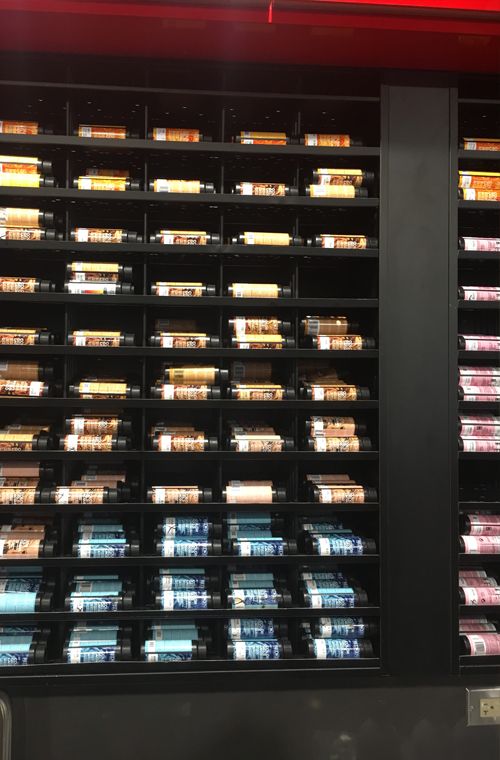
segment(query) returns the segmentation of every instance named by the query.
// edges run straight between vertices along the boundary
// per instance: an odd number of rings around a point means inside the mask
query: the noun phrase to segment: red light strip
[[[333,5],[338,4],[358,6],[373,6],[397,8],[420,8],[438,10],[465,10],[479,12],[500,12],[500,0],[311,0],[314,2]]]

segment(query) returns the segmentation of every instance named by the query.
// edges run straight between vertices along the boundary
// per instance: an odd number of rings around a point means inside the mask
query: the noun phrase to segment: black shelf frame
[[[483,151],[459,149],[458,152],[458,159],[460,160],[465,159],[473,161],[493,161],[500,162],[500,153],[496,151]]]
[[[237,568],[267,567],[280,568],[300,565],[305,566],[315,566],[334,565],[341,568],[345,566],[377,565],[379,561],[379,554],[355,556],[322,556],[306,554],[293,554],[270,558],[266,557],[243,557],[227,554],[221,554],[204,557],[171,557],[167,558],[157,555],[139,555],[113,559],[103,558],[81,558],[68,555],[21,560],[27,566],[37,566],[42,565],[48,568],[70,568],[74,572],[84,569],[101,569],[106,568],[115,572],[122,568],[155,568],[167,565],[175,567],[215,567],[226,568],[231,565]],[[20,564],[19,559],[0,558],[0,567],[14,567]],[[192,616],[197,614],[191,611]]]
[[[462,200],[458,200],[458,207],[460,210],[475,211],[494,211],[497,215],[500,211],[500,201],[480,201]],[[479,155],[476,160],[480,160]]]
[[[496,255],[494,252],[474,251],[467,251],[459,249],[458,252],[458,258],[460,262],[464,260],[469,261],[496,261]]]
[[[481,402],[459,401],[458,407],[460,412],[470,412],[474,413],[489,412],[500,413],[500,402]],[[456,381],[456,375],[455,378]]]
[[[498,461],[498,453],[492,452],[459,452],[459,459],[469,461]]]
[[[491,554],[470,554],[460,553],[459,558],[460,564],[464,566],[479,566],[483,564],[498,564],[499,560],[499,555]],[[477,609],[482,609],[482,607],[478,607]]]
[[[145,359],[154,357],[169,360],[196,359],[200,361],[212,362],[218,358],[247,359],[267,359],[280,360],[321,358],[336,359],[378,359],[378,353],[377,349],[371,349],[351,351],[328,351],[304,348],[266,349],[247,350],[234,348],[170,349],[146,346],[120,347],[110,348],[76,347],[58,344],[33,346],[28,349],[24,346],[2,346],[3,355],[8,356],[12,355],[21,356],[28,353],[33,356],[98,356],[128,357],[132,359]]]
[[[241,306],[249,308],[264,307],[276,310],[295,308],[304,308],[361,309],[378,308],[379,300],[375,298],[255,298],[236,299],[228,296],[208,296],[196,298],[196,308],[228,307],[232,308]],[[102,295],[77,295],[54,292],[48,293],[21,294],[17,293],[0,293],[0,304],[13,302],[23,304],[37,303],[70,305],[75,304],[110,305],[110,296]],[[118,295],[112,296],[112,303],[122,306],[144,306],[153,307],[162,306],[191,309],[194,305],[189,298],[146,295]],[[366,356],[366,351],[362,351],[362,355]],[[3,351],[9,347],[2,347]],[[489,305],[487,301],[482,303]]]
[[[220,492],[227,467],[236,475],[239,462],[258,469],[264,462],[287,472],[289,501],[265,506],[286,519],[288,536],[298,534],[300,516],[338,516],[368,526],[379,547],[383,525],[384,489],[378,442],[378,349],[359,352],[324,352],[299,347],[299,318],[317,309],[334,314],[344,310],[371,321],[378,333],[378,267],[384,250],[333,250],[310,247],[245,246],[228,244],[232,213],[285,214],[297,235],[316,213],[319,226],[342,224],[346,214],[364,233],[378,237],[381,202],[378,197],[355,199],[316,199],[303,195],[281,198],[244,197],[222,192],[196,195],[155,193],[145,190],[120,193],[76,191],[71,186],[76,164],[87,156],[112,163],[114,155],[132,158],[143,167],[142,178],[147,188],[151,161],[177,159],[192,163],[215,159],[218,167],[214,179],[216,190],[228,189],[226,167],[254,156],[290,166],[302,194],[304,182],[311,180],[311,161],[379,169],[384,148],[368,146],[345,149],[314,149],[300,145],[250,146],[231,143],[225,104],[234,97],[248,104],[257,99],[268,107],[275,99],[293,112],[295,129],[299,135],[303,108],[320,105],[371,108],[378,122],[381,97],[193,90],[82,85],[70,83],[0,81],[0,91],[29,93],[35,88],[63,105],[66,133],[31,137],[0,135],[0,146],[14,153],[17,149],[62,157],[66,173],[55,173],[59,187],[34,189],[0,188],[0,204],[53,208],[62,239],[34,242],[0,241],[1,265],[20,254],[24,263],[58,269],[58,292],[28,296],[0,293],[0,308],[14,316],[18,308],[49,309],[61,327],[59,341],[73,328],[78,310],[106,307],[109,313],[133,313],[138,327],[135,347],[102,351],[65,345],[0,348],[2,357],[55,357],[62,386],[62,396],[36,399],[0,398],[0,413],[5,420],[9,415],[46,413],[54,417],[58,431],[65,415],[80,409],[118,409],[136,416],[138,450],[104,453],[47,451],[1,452],[0,461],[53,461],[65,483],[83,462],[124,463],[137,468],[142,499],[153,467],[179,462],[187,467],[197,462],[213,467],[216,492]],[[87,676],[90,682],[122,675],[140,678],[171,673],[320,671],[359,674],[382,673],[388,650],[387,619],[384,603],[386,562],[383,553],[358,557],[320,557],[302,554],[271,558],[243,558],[225,554],[203,558],[160,558],[143,550],[156,514],[186,514],[180,505],[154,505],[141,501],[107,505],[36,505],[18,508],[1,505],[0,513],[52,515],[61,533],[60,555],[30,561],[58,578],[54,612],[1,617],[1,621],[34,620],[50,624],[55,638],[51,658],[61,648],[68,625],[75,620],[104,618],[100,615],[81,615],[60,611],[67,580],[77,569],[108,568],[132,574],[137,594],[137,609],[115,613],[104,619],[129,621],[134,627],[134,662],[76,668],[57,662],[0,675],[0,683],[36,683]],[[298,567],[339,568],[370,583],[370,607],[319,610],[293,606],[276,610],[243,610],[242,618],[265,614],[289,621],[296,657],[275,663],[237,663],[220,659],[156,668],[138,660],[138,645],[143,640],[148,620],[181,617],[213,622],[219,648],[223,642],[220,621],[240,614],[240,610],[193,610],[178,614],[149,609],[146,581],[156,567],[170,565],[211,567],[221,575],[228,566],[270,568],[286,575],[295,601]],[[205,97],[212,102],[218,125],[213,142],[193,144],[160,143],[148,139],[90,140],[72,136],[73,112],[90,93],[128,98],[140,95],[144,102],[159,95],[192,98]],[[298,398],[281,402],[240,402],[225,398],[203,402],[169,402],[148,398],[148,365],[163,360],[225,363],[256,358],[271,360],[276,368],[287,367]],[[221,334],[227,316],[256,309],[291,314],[297,348],[280,351],[246,351],[228,348],[172,351],[147,347],[150,315],[160,316],[166,308],[184,314],[193,307],[213,316]],[[224,421],[238,414],[270,414],[290,426],[297,449],[271,457],[220,450],[199,455],[167,455],[146,449],[147,423],[178,411],[195,420],[198,412],[211,416],[221,446]],[[380,656],[368,660],[322,663],[300,656],[298,622],[322,615],[342,616],[351,615],[381,618]],[[70,556],[72,531],[77,516],[83,512],[123,514],[125,522],[134,521],[143,548],[140,555],[113,560],[83,560]],[[374,378],[371,400],[355,402],[313,402],[299,398],[297,362],[328,359],[355,374],[369,372]],[[365,414],[375,450],[352,455],[319,454],[301,449],[306,414]],[[90,358],[117,358],[124,367],[136,367],[144,397],[139,399],[93,400],[69,398],[67,388],[79,358],[90,364]],[[133,296],[74,296],[60,292],[65,263],[74,259],[109,259],[133,265],[138,285]],[[379,487],[378,503],[329,505],[300,502],[299,474],[310,466],[317,471],[349,472],[354,466],[357,481]],[[147,242],[158,227],[152,218],[161,211],[170,220],[178,213],[213,214],[223,245],[165,246]],[[137,230],[145,242],[119,245],[75,243],[69,239],[76,212],[87,214],[89,225],[94,214],[112,214],[126,222],[131,207],[144,218]],[[263,273],[269,264],[286,272],[293,289],[291,299],[235,299],[225,296],[225,271],[258,266]],[[170,265],[195,273],[200,265],[213,273],[217,296],[198,299],[162,298],[149,295],[155,267],[167,272]],[[307,290],[303,273],[315,267],[349,267],[374,286],[361,295],[356,287],[332,297]],[[254,511],[263,505],[214,503],[197,505],[187,513],[222,516],[228,511]],[[148,134],[148,104],[142,111],[143,134]],[[17,566],[15,561],[0,558],[0,566]]]
[[[324,249],[312,246],[271,246],[263,245],[249,246],[233,244],[190,246],[156,244],[152,243],[91,244],[74,242],[70,240],[43,240],[30,242],[29,247],[25,241],[0,241],[0,250],[22,251],[27,253],[52,252],[71,255],[70,261],[74,256],[89,255],[93,256],[104,254],[108,256],[136,254],[146,255],[151,254],[169,254],[194,256],[206,258],[216,256],[224,257],[247,256],[254,260],[259,256],[283,258],[306,258],[315,257],[330,259],[352,259],[379,258],[379,249],[348,250],[344,249]]]
[[[341,158],[350,157],[354,158],[379,157],[381,152],[379,147],[356,146],[341,148],[313,147],[295,144],[281,146],[265,145],[247,145],[231,142],[204,141],[197,143],[181,143],[156,141],[149,139],[130,138],[117,140],[100,138],[85,138],[68,135],[12,135],[0,134],[0,144],[43,147],[53,146],[66,148],[105,151],[135,152],[142,151],[155,154],[206,154],[220,156],[230,154],[251,156],[255,155],[292,157],[297,156],[311,158]],[[6,83],[0,81],[0,87]],[[349,102],[356,102],[353,97]],[[143,92],[148,93],[146,88]]]
[[[13,686],[35,687],[42,683],[53,686],[60,685],[62,676],[66,685],[74,684],[80,687],[86,684],[97,686],[108,684],[121,687],[128,683],[137,684],[147,679],[151,685],[168,677],[191,674],[198,677],[214,677],[228,672],[228,662],[231,662],[231,672],[259,674],[263,677],[278,673],[283,674],[303,670],[315,673],[348,677],[354,675],[358,678],[362,675],[372,677],[384,673],[379,658],[364,658],[357,660],[320,661],[298,656],[292,658],[269,662],[264,661],[250,662],[230,661],[218,658],[171,664],[167,663],[147,663],[136,660],[108,663],[104,669],[102,665],[70,665],[57,662],[46,665],[34,665],[24,669],[30,674],[21,674],[14,668],[5,668],[6,673],[2,678],[2,685],[6,688]]]
[[[39,88],[47,90],[64,91],[64,94],[83,92],[90,90],[96,93],[112,93],[174,96],[184,96],[188,94],[194,97],[203,95],[224,100],[235,97],[248,100],[278,100],[295,102],[318,101],[327,102],[331,105],[337,103],[368,103],[375,105],[380,104],[380,95],[375,95],[311,93],[300,90],[293,92],[289,91],[285,92],[258,91],[241,89],[235,90],[222,86],[218,89],[176,88],[153,87],[148,84],[136,85],[99,84],[70,80],[66,82],[10,79],[11,80],[0,80],[0,86],[13,87]]]
[[[498,310],[499,306],[498,302],[492,301],[468,301],[459,299],[458,308],[464,310],[494,310],[492,311]],[[475,352],[479,354],[484,352]],[[467,354],[470,352],[463,352]],[[493,354],[495,352],[490,352]]]
[[[460,512],[466,513],[470,511],[472,512],[479,511],[496,511],[500,510],[500,502],[496,501],[460,501],[459,506]]]
[[[459,361],[463,360],[474,361],[488,361],[494,364],[498,359],[499,353],[495,351],[474,351],[458,350],[458,357]]]
[[[311,514],[325,516],[330,516],[333,512],[340,514],[354,514],[377,513],[380,507],[378,502],[355,504],[321,504],[314,502],[281,502],[272,504],[271,513],[280,515],[293,514],[304,516]],[[148,502],[118,502],[104,505],[103,510],[107,513],[165,513],[167,505]],[[76,504],[61,505],[41,503],[42,504],[24,505],[16,508],[16,514],[32,515],[35,510],[45,515],[70,514],[80,515],[82,511],[82,505]],[[234,505],[223,502],[209,502],[203,504],[191,505],[188,512],[192,515],[218,514],[222,517],[228,512],[233,510]],[[185,505],[168,505],[168,513],[174,515],[182,515],[187,513]],[[237,505],[237,512],[255,512],[256,506],[252,503],[242,503]],[[12,514],[12,505],[0,505],[0,514]]]
[[[67,611],[53,611],[49,612],[22,613],[2,616],[4,622],[16,622],[22,618],[26,624],[30,621],[51,622],[66,622],[86,620],[93,621],[102,620],[102,613],[78,613]],[[300,606],[273,609],[267,612],[263,611],[262,614],[268,614],[279,619],[288,618],[300,618],[306,615],[312,619],[327,615],[333,617],[342,617],[346,615],[346,610],[332,609],[327,610]],[[124,610],[108,613],[105,618],[114,621],[121,620],[125,621],[160,620],[167,620],[172,617],[172,612],[153,608],[142,608],[144,609]],[[227,608],[198,610],[194,616],[204,621],[215,620],[225,620],[236,616],[246,618],[256,616],[256,611],[247,609],[239,610]],[[350,614],[362,616],[380,617],[380,608],[375,606],[365,606],[361,607],[349,608]],[[189,610],[175,611],[175,617],[181,619],[193,619],[193,611]]]
[[[379,204],[379,198],[319,198],[302,195],[280,197],[248,196],[226,193],[179,193],[157,192],[146,190],[131,190],[119,192],[111,191],[92,191],[58,187],[24,188],[8,188],[0,187],[0,199],[4,197],[31,201],[35,199],[43,201],[50,200],[58,200],[71,202],[82,201],[124,203],[159,205],[166,211],[165,204],[185,204],[208,205],[212,207],[225,206],[237,207],[242,206],[286,207],[351,208],[376,208]]]
[[[57,461],[84,461],[89,460],[105,462],[121,461],[186,462],[226,461],[236,463],[252,461],[261,462],[287,462],[302,461],[307,462],[326,461],[337,462],[376,461],[379,455],[378,451],[347,452],[331,453],[297,449],[290,451],[276,452],[271,454],[231,451],[222,449],[213,451],[197,452],[163,452],[148,450],[137,450],[102,452],[68,452],[61,450],[51,450],[40,452],[6,452],[2,455],[7,459],[21,459],[25,458],[34,459],[42,458]]]
[[[314,401],[299,399],[286,400],[278,402],[272,401],[259,402],[228,399],[200,401],[166,401],[148,398],[136,399],[96,399],[84,400],[76,398],[54,397],[16,399],[12,397],[2,397],[0,401],[0,407],[16,408],[20,401],[23,408],[37,407],[42,408],[61,408],[72,409],[91,408],[96,410],[110,408],[122,408],[126,410],[139,408],[168,410],[187,409],[212,409],[231,410],[235,413],[239,410],[299,410],[308,411],[313,415],[316,411],[325,413],[346,411],[353,412],[379,408],[378,400],[365,400],[344,402]],[[32,452],[38,456],[44,456],[45,452]],[[1,456],[7,456],[10,452],[3,452]],[[19,452],[19,456],[29,452]]]

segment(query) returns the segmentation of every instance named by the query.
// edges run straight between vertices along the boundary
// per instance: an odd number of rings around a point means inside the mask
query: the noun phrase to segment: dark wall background
[[[346,688],[198,693],[181,691],[177,693],[105,694],[95,693],[70,697],[41,692],[39,696],[26,698],[12,697],[14,719],[12,760],[84,760],[105,758],[125,760],[167,760],[199,760],[203,758],[250,760],[440,760],[497,760],[500,756],[500,732],[496,727],[466,728],[466,688],[450,686],[409,687]]]

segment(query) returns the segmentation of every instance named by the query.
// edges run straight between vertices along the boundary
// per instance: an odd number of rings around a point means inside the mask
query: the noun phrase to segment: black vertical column
[[[390,673],[439,674],[450,671],[451,617],[451,555],[450,504],[448,308],[449,293],[448,274],[450,168],[450,86],[407,81],[399,83],[396,74],[382,89],[381,260],[380,264],[381,406],[381,476],[385,525],[384,576],[386,664]]]

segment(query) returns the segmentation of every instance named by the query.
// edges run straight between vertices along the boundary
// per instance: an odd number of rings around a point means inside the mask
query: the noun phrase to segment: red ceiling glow
[[[500,0],[248,0],[243,5],[216,0],[199,4],[183,2],[123,2],[72,0],[0,0],[0,51],[110,55],[136,57],[308,64],[314,65],[452,70],[500,73]]]

